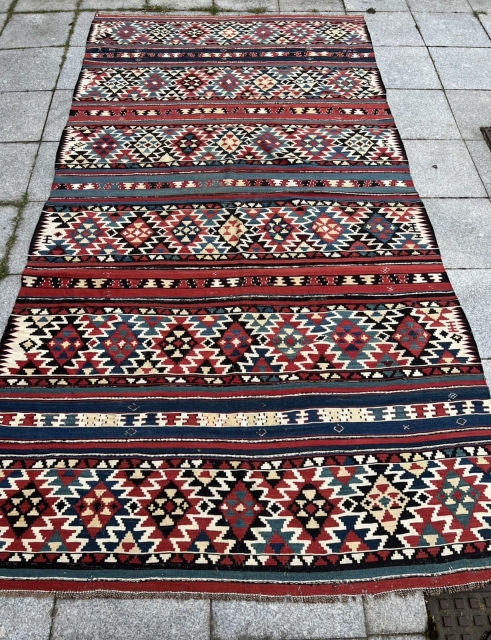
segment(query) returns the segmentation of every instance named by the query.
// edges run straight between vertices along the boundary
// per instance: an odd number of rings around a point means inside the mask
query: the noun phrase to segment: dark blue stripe
[[[128,439],[135,442],[139,439],[180,438],[186,439],[227,440],[241,439],[248,440],[294,438],[321,438],[361,436],[369,437],[411,435],[435,431],[447,431],[465,427],[457,423],[458,417],[438,418],[415,420],[405,420],[381,422],[362,422],[358,423],[346,422],[279,426],[217,427],[156,426],[155,414],[149,414],[145,426],[133,426],[135,415],[128,415],[126,426],[116,427],[15,427],[0,427],[0,439],[33,440],[46,440],[53,439],[93,441],[99,439]],[[491,427],[491,416],[482,414],[464,416],[466,429],[477,427]],[[337,433],[334,426],[343,426],[343,431]]]
[[[355,383],[352,394],[336,394],[335,387],[341,383],[332,383],[333,392],[326,396],[323,392],[329,385],[325,383],[308,385],[312,388],[318,386],[319,394],[286,395],[277,397],[222,398],[218,388],[184,387],[182,391],[195,392],[203,397],[193,398],[126,398],[121,400],[100,398],[96,396],[111,395],[113,388],[90,389],[91,399],[66,398],[71,393],[69,389],[54,389],[47,392],[51,397],[46,400],[28,399],[29,392],[40,393],[38,389],[23,389],[18,391],[19,399],[11,399],[1,398],[0,403],[0,412],[10,412],[73,413],[80,412],[129,413],[129,405],[138,405],[134,412],[216,412],[226,413],[268,411],[282,411],[330,407],[379,407],[404,404],[420,404],[449,401],[449,394],[457,394],[456,400],[482,400],[489,399],[489,391],[481,377],[462,376],[461,379],[473,379],[477,385],[462,387],[446,387],[442,389],[419,389],[412,392],[405,391],[397,392],[357,393]],[[285,394],[297,392],[299,388],[298,385],[282,385]],[[258,393],[272,391],[275,387],[266,387],[258,385],[255,389]],[[247,388],[237,388],[222,391],[239,395]],[[370,384],[364,383],[364,387],[369,386],[380,387],[382,383],[377,381]],[[405,380],[404,384],[422,384],[419,380]],[[139,388],[140,394],[156,390],[151,388]],[[3,390],[3,395],[16,393]],[[90,393],[79,388],[73,391]],[[165,389],[159,388],[158,392],[165,393]],[[391,382],[387,381],[383,383],[389,386]],[[437,382],[438,378],[427,383]],[[393,383],[400,384],[400,380]],[[94,401],[98,402],[96,407]]]

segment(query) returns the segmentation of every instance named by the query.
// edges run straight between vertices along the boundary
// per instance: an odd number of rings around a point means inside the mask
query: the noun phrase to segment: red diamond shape
[[[407,315],[400,323],[392,337],[403,347],[416,357],[418,357],[426,346],[431,336],[415,319]]]
[[[226,91],[231,91],[237,88],[239,82],[232,74],[228,73],[222,77],[218,83],[220,87]]]
[[[231,526],[235,535],[239,540],[243,539],[251,525],[256,518],[258,513],[263,510],[261,506],[252,495],[249,490],[242,481],[239,481],[220,505],[220,509],[224,516]]]
[[[312,226],[312,229],[322,240],[328,244],[334,243],[344,232],[344,228],[336,222],[331,219],[327,216],[321,216],[316,220]]]
[[[115,363],[120,364],[130,356],[135,350],[139,346],[139,342],[129,326],[125,323],[122,323],[104,342],[105,349]]]
[[[356,359],[369,341],[369,336],[359,327],[350,320],[346,318],[337,326],[333,334],[333,339],[336,343],[343,351],[347,355],[352,359]]]
[[[118,143],[112,136],[106,133],[102,137],[98,138],[92,145],[92,149],[102,158],[104,159],[112,152],[119,147]]]
[[[154,92],[159,91],[165,84],[163,79],[159,74],[154,73],[148,77],[144,83],[144,85],[149,91]]]
[[[71,323],[61,329],[48,343],[47,345],[53,357],[59,365],[63,366],[73,358],[84,345],[83,341],[75,328]]]
[[[94,538],[100,531],[104,529],[113,516],[121,509],[121,505],[107,486],[101,482],[76,503],[74,507],[79,514],[90,536]]]
[[[152,229],[148,225],[142,218],[138,218],[125,228],[121,233],[127,242],[136,248],[137,248],[149,239],[153,233]]]
[[[237,362],[250,347],[253,341],[251,337],[238,322],[234,322],[222,335],[222,336],[218,343],[226,357],[233,362]]]

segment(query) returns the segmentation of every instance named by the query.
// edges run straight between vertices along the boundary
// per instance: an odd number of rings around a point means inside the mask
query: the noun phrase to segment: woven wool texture
[[[491,501],[490,401],[475,343],[445,271],[429,220],[411,178],[406,156],[391,114],[363,17],[241,16],[209,17],[96,15],[69,117],[59,148],[53,188],[34,235],[20,293],[0,349],[0,586],[5,589],[88,590],[317,597],[418,587],[454,586],[490,579]]]

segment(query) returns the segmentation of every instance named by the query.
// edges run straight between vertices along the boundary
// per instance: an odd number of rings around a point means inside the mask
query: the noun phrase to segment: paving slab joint
[[[57,595],[55,594],[54,596],[53,603],[51,611],[51,620],[49,632],[48,640],[53,640],[54,636],[54,626],[56,614],[57,604]]]
[[[209,636],[210,640],[215,640],[215,627],[213,615],[213,598],[209,598]]]
[[[6,242],[4,254],[0,260],[0,281],[9,275],[9,270],[8,265],[11,252],[16,240],[17,235],[17,231],[22,220],[23,212],[27,204],[27,191],[21,199],[10,203],[10,206],[13,206],[17,208],[17,212],[12,221],[12,230],[10,235]]]
[[[0,29],[0,36],[1,36],[12,16],[14,12],[16,4],[17,4],[18,0],[12,0],[7,11],[7,13],[5,21],[3,25]]]
[[[78,0],[75,7],[73,19],[69,26],[68,34],[63,47],[63,54],[60,63],[60,68],[59,73],[57,77],[54,89],[55,90],[64,65],[66,60],[71,39],[73,35],[76,23],[79,15],[81,11],[81,6],[82,0]]]
[[[481,16],[487,16],[489,12],[482,10],[473,10],[473,12],[472,12],[474,16],[478,21],[486,34],[487,34],[489,39],[491,40],[491,34],[486,27],[481,18]]]

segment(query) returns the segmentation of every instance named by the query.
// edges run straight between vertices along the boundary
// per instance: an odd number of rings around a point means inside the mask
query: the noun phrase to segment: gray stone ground
[[[408,154],[414,179],[432,220],[448,272],[474,331],[488,378],[491,382],[491,155],[478,128],[491,125],[491,0],[212,0],[166,0],[166,5],[157,7],[144,0],[0,0],[0,278],[0,333],[5,324],[17,294],[31,236],[52,181],[55,154],[81,64],[87,32],[95,10],[118,11],[168,10],[207,16],[209,11],[288,12],[350,14],[365,14],[393,112]],[[78,599],[0,595],[0,640],[131,640],[184,639],[237,640],[256,639],[313,640],[350,638],[380,640],[423,640],[427,622],[422,591],[402,596],[351,598],[323,604],[163,599]]]

